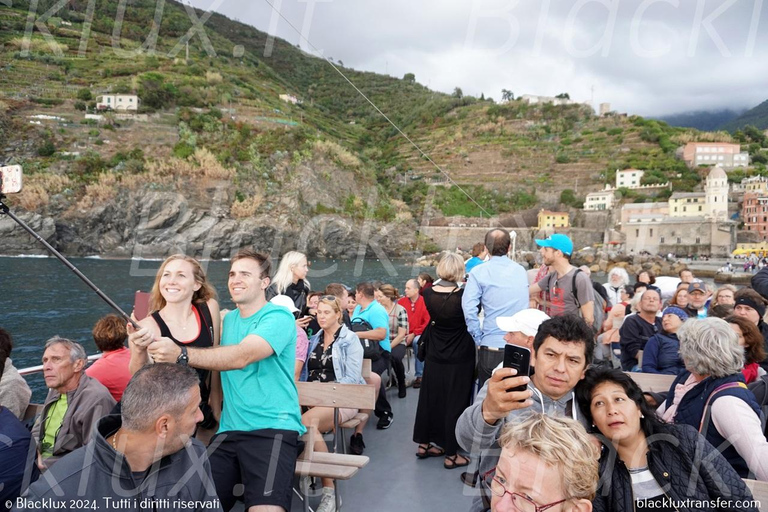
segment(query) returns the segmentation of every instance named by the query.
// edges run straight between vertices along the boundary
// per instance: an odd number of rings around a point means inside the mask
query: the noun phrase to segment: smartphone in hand
[[[149,307],[150,293],[148,292],[136,291],[135,296],[134,305],[134,309],[133,313],[136,319],[140,321],[147,317],[149,313]]]
[[[506,344],[505,349],[503,367],[508,368],[513,368],[517,370],[517,376],[530,376],[530,351],[526,348],[510,344]],[[527,385],[522,385],[508,390],[509,392],[518,391],[523,391],[527,389]]]

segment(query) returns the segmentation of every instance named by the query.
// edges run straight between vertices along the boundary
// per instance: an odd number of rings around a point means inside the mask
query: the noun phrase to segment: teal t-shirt
[[[384,340],[379,341],[381,348],[387,352],[391,352],[389,325],[389,316],[386,310],[381,304],[374,300],[366,309],[362,310],[359,304],[356,306],[351,319],[360,318],[367,321],[374,329],[382,327],[386,329],[386,335]]]
[[[285,308],[268,303],[248,318],[241,318],[239,310],[233,310],[224,317],[221,346],[238,344],[248,335],[255,334],[266,340],[275,352],[265,359],[251,364],[242,369],[221,372],[224,405],[218,432],[235,431],[250,431],[262,429],[279,429],[297,431],[301,436],[306,430],[302,424],[297,388],[294,381],[294,372],[296,352],[296,329],[293,315]]]

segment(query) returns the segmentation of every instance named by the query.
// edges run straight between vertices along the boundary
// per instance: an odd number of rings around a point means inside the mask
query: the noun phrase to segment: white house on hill
[[[117,111],[121,110],[126,111],[134,111],[138,110],[140,101],[137,95],[117,94],[113,95],[102,95],[97,97],[97,103],[96,107],[98,110],[111,109]]]

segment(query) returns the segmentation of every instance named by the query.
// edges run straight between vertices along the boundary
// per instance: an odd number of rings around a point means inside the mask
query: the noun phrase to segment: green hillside
[[[742,115],[731,121],[721,126],[721,129],[733,132],[751,125],[761,130],[765,130],[768,129],[768,99],[766,101],[742,114]]]
[[[87,2],[75,0],[36,27],[31,39],[24,38],[30,0],[15,0],[11,9],[0,4],[0,161],[23,163],[28,176],[21,206],[30,210],[57,209],[72,215],[127,188],[174,189],[203,198],[213,183],[226,182],[231,201],[229,215],[242,218],[264,213],[292,213],[296,222],[318,213],[405,221],[422,210],[431,185],[437,185],[432,204],[443,214],[496,214],[556,203],[563,190],[573,189],[577,198],[612,181],[616,168],[646,168],[645,183],[673,182],[676,190],[693,190],[701,176],[674,157],[677,147],[693,140],[731,140],[727,133],[702,133],[636,117],[598,117],[586,105],[529,105],[517,100],[501,104],[462,95],[459,89],[452,96],[428,90],[411,73],[401,79],[340,67],[344,74],[444,170],[440,172],[327,63],[278,38],[266,56],[267,34],[215,13],[204,24],[205,37],[193,33],[187,48],[182,38],[193,25],[181,3],[134,0],[122,13],[116,0],[98,0],[89,24]],[[126,120],[110,112],[100,121],[84,118],[94,109],[97,96],[108,93],[136,93],[141,99],[140,119]],[[451,182],[460,183],[484,208],[475,207]],[[54,0],[39,0],[38,17],[55,5]],[[282,93],[300,99],[296,105],[279,100]],[[153,22],[159,4],[163,7],[159,25]],[[50,118],[29,118],[42,113]]]

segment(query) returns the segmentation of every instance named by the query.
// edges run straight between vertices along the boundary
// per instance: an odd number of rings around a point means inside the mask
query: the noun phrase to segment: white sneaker
[[[322,488],[322,498],[316,512],[336,512],[335,489],[327,487]]]

